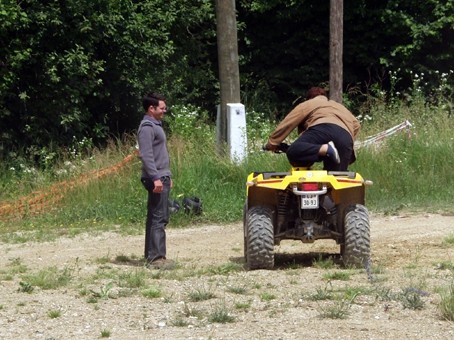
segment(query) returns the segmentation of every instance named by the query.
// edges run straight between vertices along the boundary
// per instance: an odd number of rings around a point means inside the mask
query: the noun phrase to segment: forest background
[[[215,2],[208,0],[154,0],[150,1],[86,0],[3,0],[0,4],[0,157],[4,163],[22,156],[42,166],[50,165],[55,150],[68,149],[82,143],[91,146],[105,146],[109,140],[134,132],[142,116],[141,98],[146,91],[153,90],[167,94],[169,107],[181,105],[194,108],[199,112],[208,112],[208,123],[214,122],[219,96],[216,32]],[[454,3],[448,0],[419,2],[408,0],[358,0],[344,2],[344,100],[354,112],[370,97],[382,91],[389,91],[405,100],[405,91],[411,87],[415,75],[424,75],[423,90],[429,101],[440,83],[440,76],[452,72],[452,57],[454,53]],[[242,102],[248,111],[261,112],[272,121],[281,118],[312,85],[327,85],[329,77],[329,1],[314,1],[255,0],[251,1],[236,1]],[[452,76],[445,79],[444,98],[452,98]]]

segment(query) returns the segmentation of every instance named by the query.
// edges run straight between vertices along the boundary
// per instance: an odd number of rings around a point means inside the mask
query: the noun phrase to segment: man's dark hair
[[[316,97],[317,96],[321,95],[326,96],[326,92],[323,88],[317,87],[313,87],[309,89],[306,96],[306,100],[308,100]]]
[[[159,101],[166,101],[166,99],[164,95],[153,92],[150,92],[143,97],[143,99],[142,103],[144,111],[148,111],[148,109],[150,106],[154,106],[155,107],[159,106]]]

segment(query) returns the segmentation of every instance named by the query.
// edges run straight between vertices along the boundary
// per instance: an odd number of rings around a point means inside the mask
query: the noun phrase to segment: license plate
[[[305,194],[301,195],[301,209],[314,209],[319,207],[319,199],[318,195],[312,194]]]

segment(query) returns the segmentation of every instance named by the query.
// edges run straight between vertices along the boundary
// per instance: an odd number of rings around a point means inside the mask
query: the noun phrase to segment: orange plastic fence
[[[137,154],[137,149],[118,163],[110,167],[82,174],[75,178],[70,180],[60,182],[52,185],[44,190],[32,193],[13,202],[0,202],[0,218],[4,219],[15,218],[20,218],[27,214],[36,214],[48,209],[54,205],[64,197],[65,193],[74,188],[86,184],[95,179],[99,179],[113,173],[117,173],[119,171],[126,165],[135,158]]]

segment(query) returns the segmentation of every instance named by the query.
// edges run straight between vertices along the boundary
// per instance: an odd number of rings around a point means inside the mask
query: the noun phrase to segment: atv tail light
[[[298,183],[298,190],[303,191],[318,191],[319,189],[319,184],[317,183]]]

